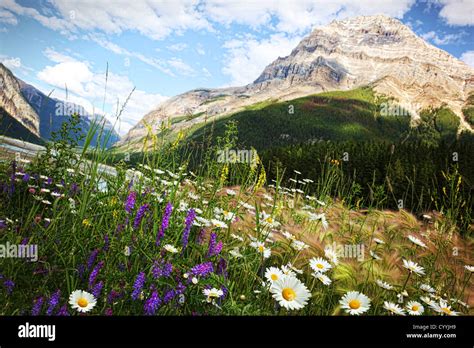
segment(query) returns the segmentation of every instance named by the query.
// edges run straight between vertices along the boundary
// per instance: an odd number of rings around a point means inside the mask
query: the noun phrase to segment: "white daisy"
[[[337,251],[331,247],[326,247],[325,250],[325,255],[330,261],[331,262],[336,265],[339,263]]]
[[[296,275],[296,274],[290,267],[286,265],[283,265],[282,264],[281,269],[284,275],[291,276],[295,277]]]
[[[350,291],[345,294],[341,299],[339,303],[340,303],[342,308],[346,310],[350,315],[359,315],[369,310],[371,300],[365,295],[359,292],[355,291]]]
[[[430,306],[435,304],[435,300],[434,302],[430,297],[426,296],[422,297],[424,296],[420,297],[421,298],[419,299],[425,303]]]
[[[421,284],[420,287],[420,289],[426,292],[431,293],[435,293],[436,291],[435,289],[428,284]]]
[[[393,288],[393,286],[386,282],[382,280],[376,280],[376,284],[380,287],[387,290],[392,290]]]
[[[281,232],[284,237],[290,240],[296,240],[296,237],[292,234],[290,232],[284,231],[282,232]]]
[[[279,269],[275,267],[268,267],[266,270],[265,274],[265,278],[271,283],[272,283],[284,276],[283,272]]]
[[[254,247],[258,252],[262,254],[263,258],[269,258],[271,255],[271,250],[267,248],[266,248],[264,243],[259,241],[255,241],[255,242],[250,243],[250,246]]]
[[[74,291],[73,291],[69,298],[69,303],[72,307],[73,309],[77,309],[77,311],[82,312],[87,312],[91,310],[95,306],[97,302],[94,296],[91,294],[85,291],[80,290],[76,290]]]
[[[424,310],[424,308],[419,302],[413,301],[409,301],[406,306],[406,311],[407,309],[408,314],[413,315],[419,315],[423,314]]]
[[[206,296],[206,301],[209,303],[213,302],[214,300],[223,296],[223,291],[219,289],[213,288],[211,289],[204,289],[203,292],[204,296]]]
[[[281,224],[270,215],[264,212],[262,212],[262,214],[260,218],[260,222],[263,226],[267,226],[273,228],[277,227]]]
[[[439,313],[444,314],[450,316],[457,316],[459,313],[452,310],[450,305],[449,307],[446,300],[441,299],[438,304],[436,301],[429,305],[433,310]]]
[[[469,265],[465,265],[464,268],[470,272],[472,272],[470,273],[474,272],[474,266]]]
[[[310,259],[309,264],[312,270],[318,273],[324,273],[330,269],[332,268],[331,264],[322,258],[318,257],[320,258],[314,258]]]
[[[226,191],[227,195],[229,195],[233,196],[237,195],[237,192],[231,189],[227,189]]]
[[[211,219],[211,221],[214,227],[223,228],[223,229],[228,228],[228,225],[222,221],[215,219]]]
[[[386,243],[382,240],[378,238],[374,238],[373,241],[377,244],[384,244]]]
[[[240,252],[238,247],[236,247],[230,251],[229,252],[230,255],[236,258],[242,258],[243,256]]]
[[[311,296],[311,294],[304,284],[296,278],[291,276],[283,276],[272,284],[270,291],[273,295],[273,298],[283,307],[289,310],[295,310],[299,309],[304,308],[308,301]]]
[[[384,304],[384,308],[392,314],[401,315],[405,315],[404,309],[402,308],[397,304],[391,302],[385,301]]]
[[[172,245],[168,244],[165,244],[163,248],[167,251],[171,253],[178,253],[178,249]]]
[[[332,281],[329,277],[322,273],[318,272],[313,272],[312,275],[319,280],[325,285],[330,285]]]
[[[407,237],[410,241],[416,245],[421,246],[419,247],[427,248],[427,245],[418,238],[411,235],[407,235],[409,236]]]
[[[301,251],[308,248],[310,247],[305,243],[301,241],[295,240],[293,240],[291,244],[291,247],[297,251]]]
[[[424,268],[420,266],[416,263],[410,260],[407,260],[403,259],[403,266],[411,272],[413,272],[417,274],[418,275],[425,275]]]
[[[373,259],[377,260],[381,260],[381,257],[377,255],[374,251],[370,250],[369,249],[369,253]]]

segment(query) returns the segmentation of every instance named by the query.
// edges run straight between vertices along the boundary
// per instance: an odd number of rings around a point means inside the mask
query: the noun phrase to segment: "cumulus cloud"
[[[253,82],[259,75],[267,65],[280,56],[285,56],[290,54],[292,49],[298,44],[301,39],[299,36],[289,37],[284,34],[273,34],[269,38],[259,40],[252,37],[246,37],[239,39],[235,39],[225,42],[224,47],[227,51],[222,72],[230,77],[231,80],[229,85],[244,85]]]
[[[470,50],[472,51],[467,51],[462,54],[460,58],[463,61],[468,65],[474,68],[474,50]]]
[[[86,1],[50,0],[57,16],[52,14],[47,16],[30,7],[22,6],[13,0],[2,0],[0,7],[14,14],[31,17],[46,26],[74,38],[79,31],[100,31],[107,34],[119,34],[128,30],[136,31],[152,39],[160,40],[174,33],[180,34],[187,30],[203,30],[214,31],[213,23],[219,23],[224,25],[243,24],[255,29],[265,26],[279,32],[294,33],[306,31],[315,25],[324,24],[332,20],[359,15],[368,15],[381,13],[400,18],[410,9],[415,0],[386,0],[382,1],[360,0],[356,2],[352,0],[301,0],[297,1],[277,0],[243,1],[211,0],[204,1],[192,0],[159,1],[145,0],[117,0],[112,4],[102,1]],[[443,10],[449,15],[452,11],[448,3]]]
[[[469,26],[474,25],[474,1],[470,0],[440,0],[439,3],[442,7],[438,15],[445,20],[447,24],[460,26],[467,25]]]
[[[20,58],[18,57],[10,57],[2,55],[0,55],[0,62],[8,68],[11,69],[17,69],[22,67],[22,63]]]
[[[75,58],[67,56],[52,49],[48,49],[43,53],[55,64],[47,66],[37,74],[38,79],[54,87],[58,88],[62,98],[65,98],[65,91],[66,85],[68,92],[68,100],[76,102],[85,107],[89,112],[95,107],[96,110],[102,109],[105,87],[105,72],[94,72],[88,62],[76,60]],[[128,102],[120,119],[121,123],[120,132],[122,134],[126,132],[141,119],[144,114],[155,107],[161,102],[168,98],[159,94],[148,93],[139,89],[135,89]],[[114,114],[116,110],[117,100],[121,106],[126,100],[135,86],[127,76],[116,74],[109,70],[107,85],[106,104],[109,111],[106,115],[110,122],[114,122]]]
[[[439,36],[436,32],[432,31],[431,31],[421,35],[422,38],[427,41],[431,41],[437,45],[444,45],[456,43],[460,42],[461,40],[467,33],[463,31],[458,33],[452,34],[448,34]]]
[[[187,48],[189,46],[185,43],[175,43],[177,44],[169,45],[167,48],[172,51],[181,51]]]

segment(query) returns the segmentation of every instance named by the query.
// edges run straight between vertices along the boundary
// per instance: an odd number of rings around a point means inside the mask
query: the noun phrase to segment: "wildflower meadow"
[[[190,156],[178,150],[181,139],[168,143],[152,138],[160,150],[146,152],[135,163],[117,159],[110,168],[104,169],[103,163],[110,163],[110,152],[100,146],[88,147],[89,133],[82,148],[66,131],[34,158],[3,156],[0,169],[0,315],[11,315],[335,315],[339,316],[378,315],[471,315],[474,262],[472,255],[472,235],[461,232],[453,219],[456,201],[419,217],[406,210],[380,210],[373,207],[357,208],[348,204],[341,195],[334,195],[331,185],[338,185],[339,161],[328,158],[323,181],[316,182],[301,175],[301,171],[282,172],[273,180],[267,179],[267,169],[257,153],[248,164],[217,160],[217,152],[232,148],[232,137],[225,137],[203,154],[201,165],[190,167]],[[447,174],[447,186],[455,194],[458,176]]]

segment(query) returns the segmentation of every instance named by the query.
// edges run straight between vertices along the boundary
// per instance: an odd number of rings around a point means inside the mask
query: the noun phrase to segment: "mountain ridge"
[[[150,112],[122,138],[118,145],[135,144],[148,133],[146,125],[151,126],[154,132],[158,132],[160,124],[168,118],[186,116],[190,120],[172,125],[173,130],[184,129],[213,118],[243,110],[245,106],[271,99],[285,101],[321,92],[337,90],[348,90],[364,86],[371,86],[376,92],[393,98],[405,109],[413,110],[412,115],[415,123],[419,117],[418,112],[424,109],[440,107],[446,104],[460,119],[460,130],[466,129],[472,131],[472,127],[464,119],[462,109],[468,97],[474,90],[474,70],[448,53],[429,44],[398,20],[382,15],[354,17],[346,20],[331,22],[328,26],[317,27],[296,46],[288,56],[278,58],[267,66],[253,82],[245,86],[214,89],[201,88],[192,90],[169,99]]]

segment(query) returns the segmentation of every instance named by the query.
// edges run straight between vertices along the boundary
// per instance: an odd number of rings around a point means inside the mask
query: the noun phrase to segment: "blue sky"
[[[434,0],[428,1],[400,0],[357,1],[339,0],[269,0],[256,1],[214,0],[203,1],[191,0],[139,1],[63,0],[0,0],[0,60],[20,78],[54,97],[66,99],[66,85],[68,100],[83,105],[87,110],[105,112],[112,119],[118,102],[123,103],[133,88],[135,89],[121,118],[120,133],[125,132],[158,104],[167,98],[197,87],[219,87],[248,84],[256,79],[265,66],[278,57],[287,55],[315,26],[324,25],[335,19],[383,13],[400,19],[427,41],[474,66],[474,0]],[[105,72],[107,64],[109,68],[107,91],[104,109]]]

